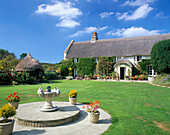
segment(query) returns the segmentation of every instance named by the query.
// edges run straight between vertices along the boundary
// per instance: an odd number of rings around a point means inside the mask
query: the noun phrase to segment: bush
[[[48,72],[44,75],[46,75],[46,79],[49,80],[53,80],[58,79],[58,77],[56,73],[54,72]]]
[[[151,52],[151,60],[152,66],[155,71],[159,73],[170,73],[170,59],[169,61],[170,55],[170,39],[166,40],[164,40],[156,43],[156,44],[153,45]]]
[[[61,66],[61,76],[68,76],[69,72],[68,66],[67,66],[63,64]]]
[[[167,86],[170,86],[170,75],[166,74],[160,74],[160,76],[159,74],[153,82],[155,84]]]

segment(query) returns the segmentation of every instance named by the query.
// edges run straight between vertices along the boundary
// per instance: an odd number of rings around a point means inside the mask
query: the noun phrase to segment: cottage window
[[[94,72],[96,75],[97,73],[97,67],[95,65]]]
[[[137,61],[140,61],[142,58],[142,56],[137,56]]]
[[[116,62],[117,61],[116,58],[115,56],[113,62]]]
[[[78,63],[79,59],[78,58],[74,58],[74,63]]]
[[[148,75],[152,75],[152,66],[148,66]]]
[[[77,76],[77,69],[74,69],[74,76]]]

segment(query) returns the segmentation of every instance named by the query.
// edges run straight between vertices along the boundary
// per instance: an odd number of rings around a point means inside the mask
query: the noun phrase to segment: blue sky
[[[30,53],[36,59],[40,60],[40,62],[57,63],[63,60],[64,55],[64,51],[70,42],[71,40],[80,41],[86,41],[91,39],[92,33],[94,31],[98,31],[98,39],[104,39],[139,36],[161,34],[170,33],[170,7],[169,9],[170,1],[168,0],[1,0],[0,9],[0,48],[15,53],[18,58],[20,54],[25,53]]]

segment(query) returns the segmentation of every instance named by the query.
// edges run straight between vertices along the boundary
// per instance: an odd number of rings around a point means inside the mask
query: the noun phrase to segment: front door
[[[124,67],[120,67],[120,79],[124,79],[124,74],[125,68]]]

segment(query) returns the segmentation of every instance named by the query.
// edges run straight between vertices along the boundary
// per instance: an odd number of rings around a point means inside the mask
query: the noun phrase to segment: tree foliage
[[[3,59],[8,57],[6,56],[13,56],[11,57],[16,58],[14,54],[15,53],[9,53],[8,50],[0,49],[0,60],[4,60]]]
[[[23,53],[20,55],[20,59],[24,59],[27,55],[27,53]]]
[[[151,61],[153,69],[157,72],[162,73],[170,73],[170,39],[166,40],[164,40],[156,43],[156,44],[153,45],[151,52]]]

